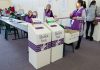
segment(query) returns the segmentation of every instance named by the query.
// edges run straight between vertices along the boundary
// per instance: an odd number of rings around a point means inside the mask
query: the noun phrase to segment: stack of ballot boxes
[[[65,34],[64,43],[68,44],[73,43],[77,41],[78,41],[79,35],[79,31],[75,30],[67,29],[63,30],[65,31]]]
[[[63,56],[63,50],[64,36],[64,29],[56,23],[54,22],[50,23],[52,22],[49,23],[51,24],[45,23],[46,28],[47,26],[49,30],[50,29],[51,32],[52,42],[51,57],[51,62],[54,62],[62,58]]]
[[[37,69],[38,69],[46,65],[50,64],[50,58],[51,54],[50,56],[51,50],[51,31],[43,24],[28,24],[28,42],[29,56],[29,62]]]

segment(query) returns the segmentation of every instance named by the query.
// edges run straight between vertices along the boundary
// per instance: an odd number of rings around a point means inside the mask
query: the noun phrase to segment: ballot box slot
[[[44,29],[44,27],[35,27],[35,29]]]
[[[57,25],[51,25],[51,27],[57,27]]]

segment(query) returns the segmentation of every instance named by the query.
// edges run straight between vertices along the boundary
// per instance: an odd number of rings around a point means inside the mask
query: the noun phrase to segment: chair
[[[64,49],[63,49],[63,56],[65,56],[65,48],[66,48],[66,45],[71,46],[72,47],[72,50],[74,54],[74,46],[75,46],[74,43],[78,41],[78,37],[79,37],[79,31],[78,30],[73,30],[76,29],[75,27],[76,27],[76,24],[75,23],[74,24],[71,24],[71,20],[69,20],[62,23],[66,23],[66,25],[68,24],[70,24],[70,27],[69,26],[65,26],[61,24],[60,26],[65,29],[65,40],[64,40]],[[65,19],[66,20],[66,19]],[[78,28],[77,29],[78,29]]]
[[[27,38],[28,38],[28,33],[22,30],[21,31],[21,35],[20,39]],[[24,22],[26,15],[22,16],[20,15],[22,14],[17,14],[16,17],[16,19],[21,20],[23,20]]]
[[[16,37],[13,39],[11,40],[15,40],[19,39],[19,34],[18,29],[14,27],[9,25],[10,24],[5,24],[6,27],[5,32],[5,39],[8,40],[8,35],[14,35]],[[12,32],[13,32],[13,33],[12,34]],[[18,37],[18,38],[17,39],[17,37]]]
[[[64,45],[64,49],[63,56],[65,56],[65,49],[66,45],[68,45],[72,47],[73,54],[74,52],[74,43],[78,41],[79,33],[79,31],[75,30],[68,29],[66,30],[65,31],[65,36]]]
[[[1,31],[4,30],[5,30],[5,23],[3,23],[0,19],[0,33],[1,35]]]

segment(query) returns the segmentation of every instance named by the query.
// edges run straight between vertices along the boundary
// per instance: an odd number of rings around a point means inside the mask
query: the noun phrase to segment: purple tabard
[[[82,25],[84,22],[84,20],[74,20],[73,25],[72,23],[71,29],[76,30],[81,30]],[[83,8],[79,10],[76,10],[74,11],[72,16],[70,17],[81,17],[82,15],[82,11],[85,9]]]

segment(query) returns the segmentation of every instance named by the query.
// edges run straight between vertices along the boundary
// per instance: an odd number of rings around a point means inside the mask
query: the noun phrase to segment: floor
[[[73,54],[70,47],[66,47],[66,56],[62,59],[56,62],[46,66],[38,70],[100,70],[100,42],[94,42],[88,41],[84,39],[83,40],[81,46],[82,47],[78,50],[75,50],[75,54],[74,52]],[[12,40],[10,37],[8,41],[5,40],[3,35],[0,35],[0,70],[35,70],[33,66],[29,63],[28,59],[28,55],[27,50],[28,50],[27,45],[27,39]]]

